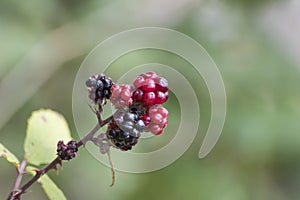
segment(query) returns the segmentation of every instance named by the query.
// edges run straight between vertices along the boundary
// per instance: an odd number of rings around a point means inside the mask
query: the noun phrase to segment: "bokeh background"
[[[225,126],[220,139],[213,151],[205,159],[199,160],[197,155],[210,119],[210,102],[208,92],[202,79],[190,81],[202,91],[197,94],[201,111],[201,121],[198,134],[192,145],[184,155],[170,166],[155,172],[143,174],[130,174],[118,172],[115,187],[110,187],[110,169],[101,164],[82,148],[79,157],[64,165],[58,176],[53,172],[48,173],[64,192],[68,199],[74,200],[87,199],[114,199],[175,199],[250,200],[256,199],[285,200],[300,199],[300,122],[300,78],[300,2],[296,0],[275,1],[269,0],[260,1],[234,0],[214,1],[194,0],[169,0],[91,1],[67,0],[39,1],[29,0],[27,1],[0,1],[0,141],[22,160],[26,121],[32,111],[41,108],[51,108],[63,114],[69,123],[74,138],[78,139],[72,115],[72,89],[77,70],[84,59],[97,44],[112,35],[128,29],[147,26],[156,26],[170,28],[188,35],[202,44],[217,64],[224,80],[228,101],[228,108]],[[172,66],[188,66],[183,60],[169,53],[160,51],[145,50],[132,53],[112,63],[116,68],[150,62],[157,62]],[[0,164],[0,199],[5,199],[12,188],[16,177],[16,169],[1,159]],[[25,200],[48,199],[36,183],[24,197]],[[179,120],[178,104],[175,97],[168,102],[168,110],[174,110],[172,120]],[[166,131],[167,139],[162,136],[162,141],[170,139],[172,133],[171,129]],[[110,70],[109,75],[114,76],[118,75],[118,70]],[[189,71],[185,76],[192,76]],[[144,149],[140,144],[139,149]]]

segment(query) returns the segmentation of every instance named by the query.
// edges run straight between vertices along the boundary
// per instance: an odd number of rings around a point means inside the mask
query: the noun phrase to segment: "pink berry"
[[[114,84],[111,89],[112,95],[112,97],[116,97],[120,96],[120,95],[122,91],[122,90],[118,84]]]
[[[158,108],[154,106],[151,106],[147,111],[147,112],[143,117],[148,119],[148,121],[150,117],[150,123],[148,122],[147,124],[144,122],[146,126],[145,131],[149,131],[157,135],[162,133],[164,128],[167,126],[168,122],[168,112],[166,108],[160,107]]]
[[[130,85],[122,84],[114,84],[112,88],[111,87],[111,92],[112,94],[110,100],[113,105],[117,108],[127,107],[128,106],[132,105],[133,101],[132,96],[132,88]]]

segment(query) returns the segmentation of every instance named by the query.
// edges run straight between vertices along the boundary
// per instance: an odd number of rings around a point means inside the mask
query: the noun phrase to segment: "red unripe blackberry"
[[[163,78],[158,76],[155,72],[149,72],[142,74],[137,77],[134,82],[135,89],[133,97],[134,102],[141,102],[145,107],[149,107],[153,105],[159,105],[164,103],[168,98],[168,84],[167,80]]]
[[[133,90],[131,86],[126,84],[114,84],[111,88],[111,96],[110,100],[113,105],[117,108],[127,107],[131,105],[133,103],[132,94],[132,90]]]

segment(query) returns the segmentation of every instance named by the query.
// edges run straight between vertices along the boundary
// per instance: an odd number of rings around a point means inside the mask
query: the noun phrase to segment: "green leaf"
[[[50,179],[48,175],[45,174],[39,178],[37,182],[40,184],[47,196],[49,200],[66,200],[66,198],[62,191],[58,188],[56,184]],[[27,172],[33,175],[34,176],[36,172],[33,170],[36,170],[36,168],[29,166],[27,167],[26,168]]]
[[[19,161],[15,155],[13,154],[6,148],[0,143],[0,158],[4,158],[9,162],[16,166],[17,168],[19,165]]]
[[[36,165],[46,164],[51,162],[56,157],[56,153],[57,143],[60,139],[67,143],[70,139],[71,141],[70,131],[67,123],[63,116],[56,112],[48,109],[49,110],[40,110],[33,112],[30,118],[29,117],[24,147],[25,153],[25,159],[30,163]]]

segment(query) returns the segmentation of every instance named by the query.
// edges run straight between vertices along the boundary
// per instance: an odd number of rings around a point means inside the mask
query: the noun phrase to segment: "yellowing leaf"
[[[16,166],[17,168],[19,165],[19,161],[15,155],[13,154],[6,148],[0,143],[0,158],[4,158],[9,162]]]
[[[36,165],[46,164],[51,162],[56,157],[56,153],[57,143],[60,139],[67,143],[71,139],[70,132],[68,125],[66,121],[62,115],[54,111],[50,110],[43,110],[34,111],[31,116],[28,120],[28,124],[24,146],[25,154],[25,159],[30,163]]]
[[[62,191],[58,188],[56,184],[50,179],[48,175],[45,174],[39,178],[37,182],[40,184],[47,196],[49,200],[66,200],[66,198]],[[27,172],[33,175],[33,176],[37,173],[34,171],[36,168],[29,166],[27,167],[26,168]]]

